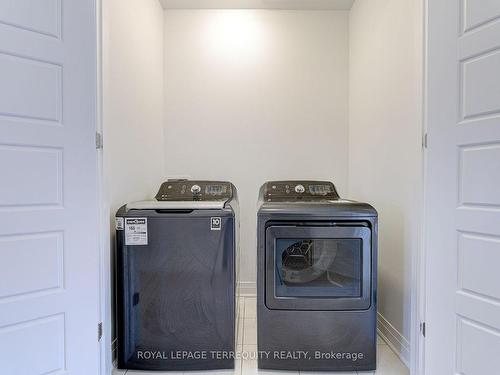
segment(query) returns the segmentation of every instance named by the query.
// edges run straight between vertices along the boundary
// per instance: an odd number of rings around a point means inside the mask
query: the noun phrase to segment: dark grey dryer
[[[237,264],[237,248],[238,208],[235,188],[231,183],[214,181],[190,181],[176,180],[163,183],[155,200],[131,203],[121,207],[116,216],[117,224],[117,252],[116,256],[117,300],[118,367],[125,369],[156,370],[201,370],[234,368],[234,359],[221,356],[235,351],[235,327]]]
[[[275,181],[264,184],[260,191],[258,217],[258,244],[257,311],[259,368],[290,370],[318,370],[339,371],[372,370],[376,368],[376,291],[377,269],[377,212],[368,204],[340,199],[332,183],[321,181]]]

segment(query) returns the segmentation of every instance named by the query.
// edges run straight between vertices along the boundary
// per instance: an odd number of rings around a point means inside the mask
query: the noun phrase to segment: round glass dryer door
[[[362,277],[362,239],[318,239],[304,238],[302,239],[277,239],[275,248],[276,270],[275,284],[276,296],[281,297],[361,297]]]
[[[268,227],[266,231],[266,305],[272,309],[335,310],[346,310],[367,309],[370,305],[371,267],[371,232],[368,227],[354,226],[309,227],[280,225]]]

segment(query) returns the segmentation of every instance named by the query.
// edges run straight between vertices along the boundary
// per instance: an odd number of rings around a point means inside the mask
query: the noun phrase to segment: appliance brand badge
[[[133,224],[138,225],[138,224],[142,225],[146,223],[146,219],[127,219],[127,224]]]
[[[221,218],[219,217],[211,217],[211,229],[212,231],[217,230],[221,230]]]

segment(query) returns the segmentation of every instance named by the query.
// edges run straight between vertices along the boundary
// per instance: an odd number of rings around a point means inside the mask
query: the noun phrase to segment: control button
[[[193,185],[191,188],[191,192],[194,194],[199,194],[201,191],[201,187],[198,185]]]
[[[305,189],[303,185],[299,184],[300,185],[296,185],[295,188],[295,192],[300,194],[305,192]]]

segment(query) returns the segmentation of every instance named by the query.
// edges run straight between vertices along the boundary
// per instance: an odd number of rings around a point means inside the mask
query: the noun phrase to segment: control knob
[[[193,185],[191,188],[191,192],[194,194],[199,194],[201,191],[201,187],[198,185]]]
[[[300,184],[295,186],[295,192],[301,194],[305,192],[305,189],[303,185]]]

